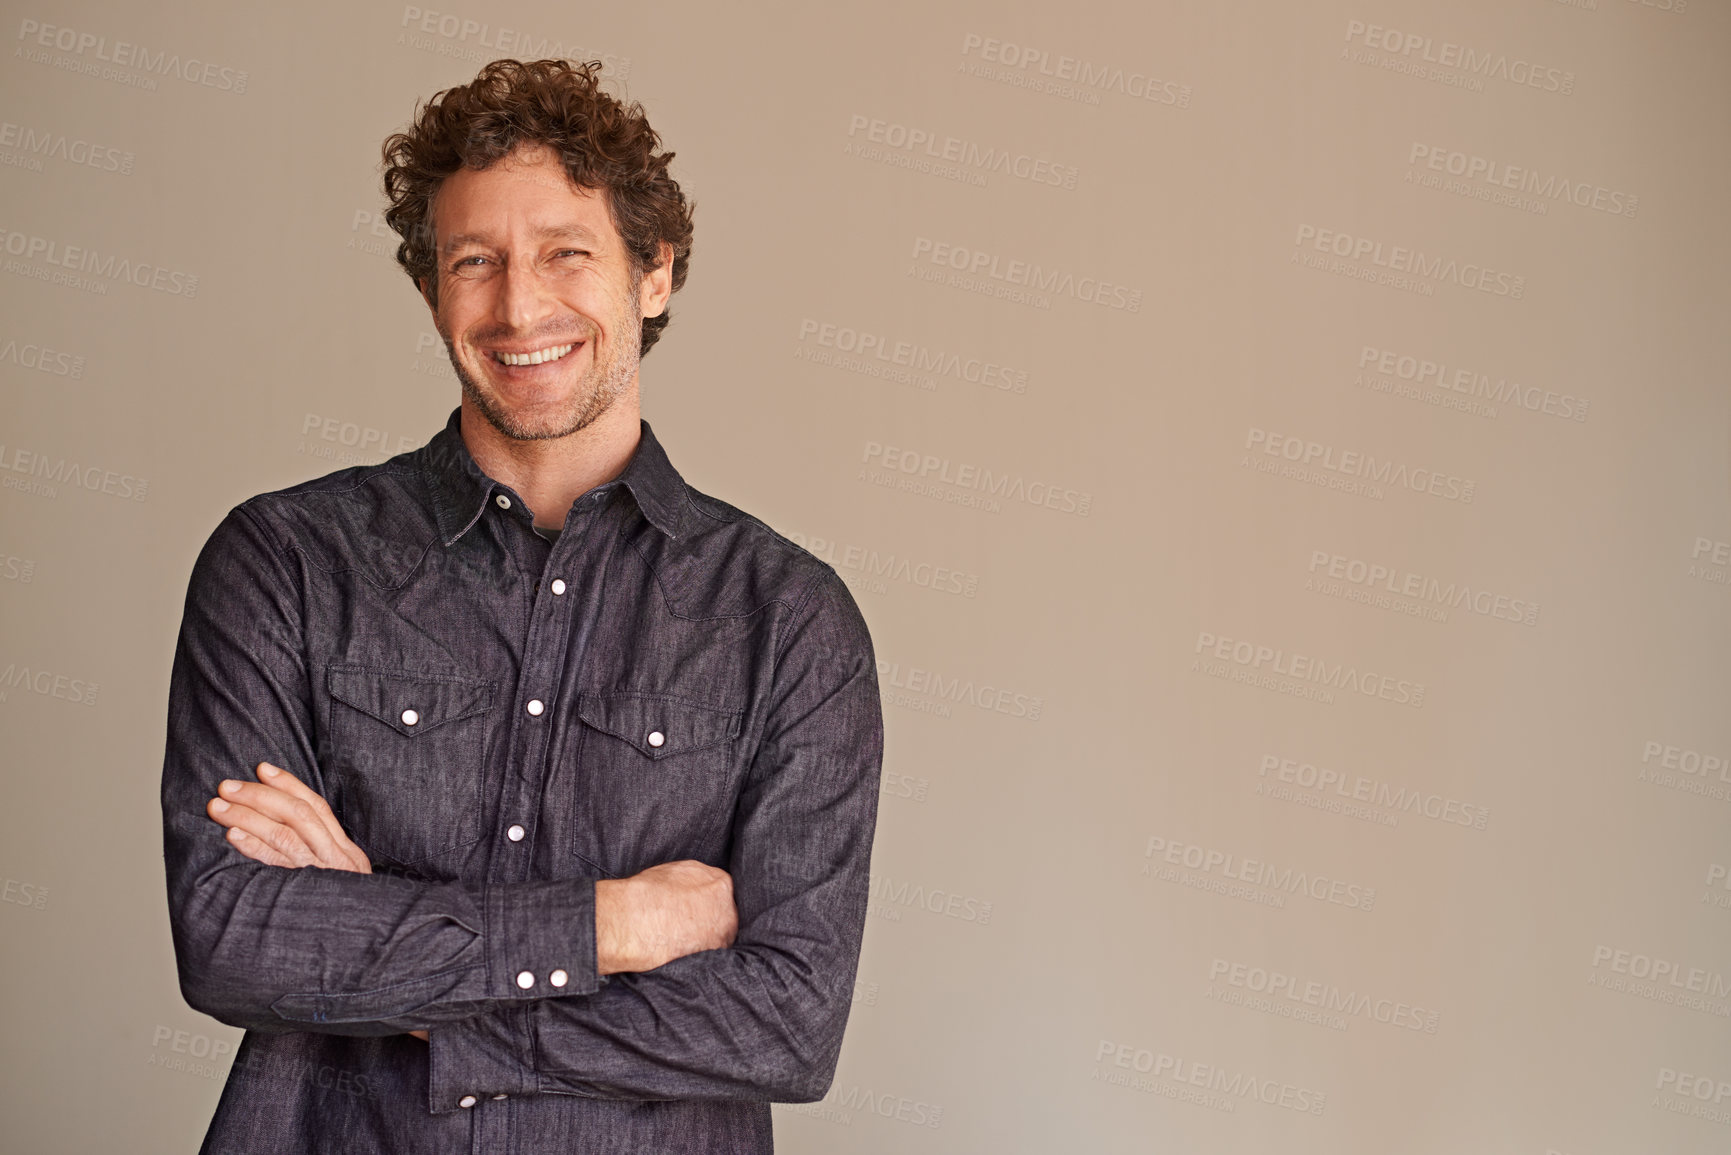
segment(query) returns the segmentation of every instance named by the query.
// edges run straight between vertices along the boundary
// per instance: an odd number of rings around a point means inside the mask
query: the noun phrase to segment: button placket
[[[606,503],[588,503],[571,518],[549,556],[563,576],[552,577],[543,563],[538,595],[531,600],[519,672],[519,688],[527,695],[539,690],[543,696],[519,697],[524,712],[516,715],[506,750],[507,772],[497,811],[506,823],[489,861],[488,878],[495,882],[522,881],[532,873],[534,864],[528,830],[539,827],[538,813],[550,768],[549,757],[558,740],[553,728],[535,723],[553,721],[560,707],[558,687],[581,682],[586,641],[599,608],[592,592],[604,584],[600,577],[608,567],[619,536],[596,521]],[[501,943],[504,949],[500,962],[509,988],[524,998],[566,993],[571,981],[570,959],[531,957],[517,944]],[[572,549],[561,548],[569,539]]]

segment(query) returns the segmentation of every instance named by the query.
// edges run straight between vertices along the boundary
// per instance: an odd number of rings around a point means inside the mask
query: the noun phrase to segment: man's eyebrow
[[[597,243],[596,234],[586,227],[576,224],[543,226],[532,233],[537,240],[560,239],[573,239],[592,245]],[[495,243],[490,236],[476,234],[456,234],[447,239],[443,246],[443,252],[450,253],[470,245],[486,247]]]

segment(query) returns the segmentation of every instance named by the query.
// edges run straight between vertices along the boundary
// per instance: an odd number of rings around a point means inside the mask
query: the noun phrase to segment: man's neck
[[[567,511],[581,494],[618,476],[628,464],[640,439],[640,408],[635,391],[620,398],[589,426],[565,437],[522,441],[500,433],[464,396],[461,403],[460,433],[471,455],[485,474],[511,487],[530,506],[537,527],[562,529]]]

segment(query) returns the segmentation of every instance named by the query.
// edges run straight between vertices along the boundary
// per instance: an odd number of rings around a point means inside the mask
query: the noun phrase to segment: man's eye
[[[456,268],[471,267],[484,261],[487,259],[478,255],[460,259],[452,266]]]
[[[586,256],[587,252],[580,250],[568,250],[560,250],[556,255],[561,257],[574,256]]]

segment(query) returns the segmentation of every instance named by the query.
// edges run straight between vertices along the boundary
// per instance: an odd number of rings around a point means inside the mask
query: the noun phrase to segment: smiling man
[[[247,1031],[205,1140],[205,1152],[770,1152],[770,1102],[818,1100],[831,1083],[850,1004],[865,913],[883,734],[871,642],[856,606],[835,571],[746,514],[685,484],[639,413],[639,359],[659,338],[690,258],[691,213],[642,111],[599,90],[599,65],[500,61],[420,109],[411,128],[385,142],[387,218],[403,238],[397,256],[431,310],[463,389],[446,426],[421,449],[242,501],[213,531],[194,565],[172,669],[162,790],[169,906],[182,991],[190,1005]]]

